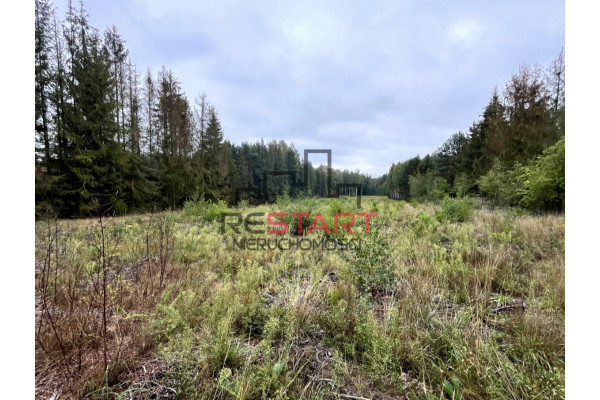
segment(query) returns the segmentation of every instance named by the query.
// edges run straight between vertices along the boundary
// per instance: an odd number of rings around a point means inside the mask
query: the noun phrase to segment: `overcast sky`
[[[142,70],[149,68],[155,73],[164,65],[177,75],[190,101],[203,91],[218,110],[226,138],[235,143],[280,139],[294,143],[301,155],[305,148],[332,148],[334,168],[360,170],[375,176],[386,173],[391,163],[432,152],[454,132],[467,129],[479,116],[496,85],[500,90],[522,63],[548,65],[564,45],[564,1],[406,1],[277,1],[85,0],[92,26],[102,30],[114,24],[127,44],[132,61]],[[63,19],[67,0],[57,0],[58,16]],[[325,155],[313,155],[310,160],[316,165],[325,160]]]

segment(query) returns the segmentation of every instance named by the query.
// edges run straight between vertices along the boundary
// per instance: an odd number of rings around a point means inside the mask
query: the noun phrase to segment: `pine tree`
[[[145,86],[144,89],[144,103],[146,122],[146,141],[148,145],[148,153],[153,155],[154,151],[155,142],[153,141],[155,133],[154,125],[156,124],[154,111],[156,107],[156,90],[150,69],[148,69],[144,81]]]
[[[155,111],[157,118],[161,136],[160,140],[163,154],[172,159],[180,155],[186,155],[190,154],[191,136],[190,112],[188,102],[181,90],[180,84],[172,71],[168,71],[164,68],[159,74],[158,85],[158,100],[157,107]]]
[[[548,68],[547,73],[547,84],[551,99],[552,106],[555,112],[564,107],[565,105],[565,64],[564,47],[559,53],[557,57]]]
[[[206,198],[210,199],[214,199],[218,198],[218,192],[217,190],[223,179],[221,168],[223,165],[221,158],[223,139],[223,131],[215,109],[211,106],[208,112],[209,117],[205,133],[200,147],[202,163],[202,168],[204,173],[203,184],[203,192]]]
[[[47,173],[50,169],[51,156],[50,139],[50,126],[49,93],[52,77],[52,73],[50,64],[51,50],[51,19],[53,16],[53,11],[46,0],[36,0],[35,5],[35,115],[36,121],[35,125],[36,135],[39,141],[42,145],[42,164],[45,166]]]
[[[67,142],[66,136],[64,132],[65,120],[65,107],[69,97],[68,90],[68,82],[65,64],[64,45],[64,37],[55,15],[54,16],[53,32],[54,38],[54,44],[53,52],[55,63],[55,71],[53,77],[53,87],[50,98],[54,110],[53,119],[55,134],[56,150],[55,150],[57,161],[56,166],[52,172],[59,175],[63,173],[65,169],[64,155],[66,150]]]
[[[504,161],[510,163],[517,161],[524,163],[541,153],[547,147],[555,143],[558,138],[555,133],[552,124],[551,116],[548,109],[548,95],[539,67],[522,66],[517,74],[513,75],[507,84],[504,93],[506,110],[505,115],[508,121],[507,128],[502,139],[504,149],[499,156]]]
[[[129,78],[128,83],[129,91],[128,95],[129,99],[129,120],[128,127],[130,151],[138,155],[140,154],[141,129],[140,124],[140,114],[138,78],[137,72],[134,65],[133,67],[130,61],[128,67],[128,76]]]
[[[299,175],[301,174],[299,156],[293,144],[286,150],[285,157],[285,170],[292,171],[296,171],[296,182],[292,182],[292,185],[290,185],[289,194],[291,197],[295,197],[297,194],[297,189],[294,184],[299,181],[302,177]]]
[[[505,137],[506,123],[504,116],[505,110],[500,100],[498,92],[494,89],[491,99],[483,111],[481,119],[473,124],[469,130],[469,141],[464,148],[461,168],[461,172],[466,174],[473,179],[485,174],[491,167],[494,161],[502,152],[505,145],[502,142]]]
[[[117,142],[121,143],[123,139],[124,127],[124,106],[125,102],[124,97],[124,64],[128,55],[128,51],[125,47],[125,43],[117,31],[116,27],[113,26],[105,32],[105,42],[110,54],[110,59],[112,66],[112,73],[114,82],[112,95],[115,103],[115,119],[117,127]]]
[[[464,150],[469,140],[466,134],[462,132],[457,132],[448,139],[435,151],[433,159],[436,171],[436,175],[440,176],[451,184],[460,171],[460,165],[463,155]]]
[[[114,139],[117,128],[113,116],[116,104],[110,99],[114,84],[110,71],[110,62],[108,50],[103,46],[96,32],[88,26],[84,10],[81,9],[73,29],[77,36],[69,36],[72,68],[72,80],[68,86],[72,97],[72,102],[66,105],[65,131],[68,140],[66,149],[65,160],[67,171],[60,179],[64,195],[62,202],[63,210],[68,215],[83,216],[91,213],[126,212],[126,206],[122,199],[124,188],[121,172],[125,169],[126,156]],[[94,209],[91,202],[95,198],[100,198],[100,209]]]
[[[561,50],[556,59],[550,65],[546,73],[547,86],[550,94],[552,120],[556,129],[556,136],[564,136],[565,132],[565,66],[564,49]]]

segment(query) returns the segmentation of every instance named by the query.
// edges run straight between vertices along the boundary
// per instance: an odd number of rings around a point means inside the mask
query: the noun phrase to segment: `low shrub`
[[[353,247],[350,259],[353,265],[353,269],[358,289],[363,293],[372,293],[381,292],[392,289],[396,281],[395,271],[392,257],[392,253],[384,234],[379,231],[382,229],[379,225],[373,225],[370,230],[369,234],[361,235],[360,241],[360,245]]]
[[[426,212],[422,211],[422,212],[418,214],[413,225],[413,231],[417,236],[424,232],[435,233],[440,223]]]
[[[471,198],[467,197],[460,199],[451,198],[448,196],[441,201],[441,210],[437,211],[435,216],[438,221],[442,223],[447,222],[464,222],[470,219],[475,208],[475,204]]]
[[[205,220],[209,222],[220,220],[220,219],[227,211],[227,203],[221,199],[217,202],[206,201],[202,196],[195,196],[190,200],[186,201],[184,204],[183,211],[184,215],[201,217]]]

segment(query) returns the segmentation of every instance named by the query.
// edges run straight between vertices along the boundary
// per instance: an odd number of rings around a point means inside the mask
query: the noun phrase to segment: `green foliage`
[[[419,172],[415,175],[409,177],[409,192],[411,198],[420,199],[424,198],[427,194],[426,176],[421,175]]]
[[[457,197],[461,198],[466,196],[472,194],[474,190],[475,182],[466,174],[464,173],[455,178],[453,190]]]
[[[277,197],[275,204],[282,209],[284,209],[287,207],[291,204],[292,200],[287,192]]]
[[[411,199],[424,200],[441,200],[451,192],[451,188],[448,182],[443,177],[439,176],[432,172],[430,172],[425,175],[417,174],[409,177],[410,195]]]
[[[475,208],[475,205],[472,199],[468,197],[464,197],[460,199],[452,198],[447,195],[440,204],[442,210],[436,211],[435,218],[442,223],[447,222],[463,222],[468,221],[471,217]]]
[[[332,214],[339,213],[343,212],[343,206],[342,202],[337,199],[332,199],[334,200],[330,201],[329,207],[331,215]]]
[[[313,216],[303,216],[301,217],[289,215],[284,217],[280,217],[277,219],[287,223],[289,232],[294,235],[298,234],[299,217],[302,225],[302,235],[306,232],[310,226],[316,214],[318,203],[316,199],[311,197],[304,197],[288,205],[284,211],[280,210],[276,210],[279,212],[288,212],[289,214],[296,213],[308,213]],[[328,225],[332,230],[332,225]]]
[[[453,134],[435,151],[433,159],[436,175],[440,176],[446,180],[451,182],[460,171],[464,150],[471,139],[463,132],[458,132]]]
[[[504,225],[504,224],[499,226],[499,232],[491,232],[491,236],[499,242],[505,244],[514,243],[518,242],[522,240],[522,236],[516,232],[514,225],[509,223]]]
[[[417,156],[410,159],[404,162],[392,165],[386,181],[387,186],[390,196],[397,199],[407,199],[410,193],[409,179],[411,175],[414,175],[418,168],[421,159]]]
[[[539,210],[539,209],[564,210],[565,198],[565,139],[563,136],[557,143],[547,149],[531,163],[526,168],[526,177],[524,182],[523,199],[524,204],[529,208]]]
[[[430,191],[433,198],[437,200],[441,200],[448,196],[451,190],[451,186],[444,178],[440,177],[436,177],[433,181],[433,183]]]
[[[360,237],[360,245],[354,247],[351,252],[352,254],[349,258],[353,265],[353,273],[355,277],[357,286],[362,293],[372,293],[383,292],[392,288],[396,281],[395,271],[392,254],[391,250],[380,225],[372,225],[369,234],[362,234]]]
[[[184,202],[183,213],[188,216],[198,216],[209,222],[216,221],[220,221],[222,217],[227,211],[227,205],[222,199],[214,202],[205,200],[203,196],[195,194],[192,199]]]
[[[168,338],[189,328],[188,324],[181,314],[179,305],[181,296],[187,296],[184,292],[176,299],[171,301],[172,291],[172,287],[168,286],[162,294],[160,301],[157,305],[153,318],[153,329],[157,342],[163,342],[169,339]],[[188,296],[194,294],[188,293]]]
[[[160,386],[137,380],[127,371],[158,371],[154,377],[177,391],[177,398],[330,398],[332,386],[348,388],[347,392],[363,397],[426,398],[428,394],[450,398],[533,398],[542,392],[545,398],[564,398],[564,216],[531,214],[515,209],[475,212],[461,224],[444,223],[460,219],[462,199],[444,199],[441,204],[413,202],[414,206],[388,199],[364,197],[364,204],[381,209],[383,214],[372,221],[370,234],[359,234],[363,246],[342,251],[248,251],[231,249],[217,232],[219,223],[198,220],[181,212],[104,219],[111,261],[107,276],[110,309],[108,338],[123,345],[109,347],[110,374],[96,382],[86,377],[105,375],[101,363],[83,364],[76,377],[86,382],[78,397],[160,397]],[[95,288],[101,281],[99,226],[91,220],[58,220],[57,239],[53,240],[53,221],[36,222],[36,264],[43,266],[49,243],[57,243],[57,254],[51,249],[50,273],[58,263],[56,282],[36,276],[36,291],[48,282],[47,299],[53,317],[56,310],[87,319],[85,330],[66,336],[72,320],[67,318],[53,319],[67,355],[63,357],[48,318],[41,321],[39,337],[46,349],[36,348],[36,369],[48,371],[47,353],[77,372],[77,353],[97,355],[102,343],[101,318],[89,318],[102,312]],[[326,213],[354,203],[341,197],[331,204],[329,199],[290,199],[290,209]],[[161,230],[166,243],[164,285],[159,284]],[[266,211],[277,204],[246,210]],[[315,377],[308,386],[305,376]],[[116,362],[120,353],[125,364]]]
[[[482,194],[492,199],[495,204],[505,206],[524,206],[533,210],[564,210],[565,190],[565,140],[563,136],[555,145],[548,148],[539,156],[525,167],[517,162],[512,169],[505,167],[501,162],[497,161],[487,174],[479,178],[477,182]]]
[[[377,212],[378,214],[379,210],[379,207],[376,201],[373,201],[371,205],[370,210],[372,212]]]
[[[517,206],[521,204],[523,195],[523,190],[525,179],[525,169],[520,163],[516,163],[512,169],[507,168],[498,160],[493,166],[488,173],[478,179],[477,183],[482,194],[487,197],[493,200],[496,205],[509,206]]]
[[[427,212],[423,211],[417,215],[413,224],[413,230],[416,235],[419,235],[425,232],[431,233],[432,234],[436,232],[440,224],[439,221],[431,216]]]
[[[356,172],[334,170],[328,187],[326,168],[307,165],[308,179],[300,189],[294,184],[303,180],[304,169],[297,150],[283,141],[244,143],[238,146],[227,142],[216,110],[202,94],[192,106],[175,74],[163,67],[155,78],[148,70],[142,91],[135,66],[129,60],[125,43],[113,26],[101,36],[89,23],[85,8],[69,6],[64,22],[53,27],[54,9],[45,1],[37,1],[36,6],[35,45],[35,67],[36,206],[38,211],[49,210],[61,217],[86,217],[92,215],[109,215],[158,209],[177,209],[196,192],[216,205],[221,200],[231,204],[244,199],[251,203],[270,201],[283,194],[293,197],[309,194],[328,196],[331,189],[342,183],[361,184],[363,194],[381,194],[385,177],[375,178]],[[267,176],[269,171],[288,171],[295,176],[293,183],[288,176]],[[212,220],[219,210],[207,210],[207,219]],[[263,187],[268,187],[264,197],[259,196]]]
[[[455,375],[452,379],[452,382],[448,381],[449,380],[444,380],[443,385],[443,389],[448,398],[453,399],[461,398],[462,397],[458,394],[458,390],[459,384]]]
[[[469,130],[469,140],[462,151],[460,164],[461,174],[464,174],[474,181],[477,178],[485,174],[491,167],[492,163],[497,156],[495,146],[497,138],[501,136],[506,127],[506,121],[505,117],[506,109],[500,98],[501,95],[495,89],[490,99],[483,112],[480,120],[473,123]]]
[[[244,199],[244,200],[239,201],[236,207],[241,210],[244,210],[248,208],[249,207],[249,203],[248,200]]]
[[[564,55],[562,51],[548,70],[545,77],[540,67],[523,66],[508,81],[502,94],[495,90],[480,119],[471,126],[468,133],[458,132],[453,134],[432,154],[421,159],[417,157],[391,166],[386,181],[388,196],[395,199],[406,199],[409,195],[414,199],[424,200],[441,199],[451,192],[461,197],[479,192],[492,200],[493,204],[503,206],[525,206],[532,210],[564,210]]]

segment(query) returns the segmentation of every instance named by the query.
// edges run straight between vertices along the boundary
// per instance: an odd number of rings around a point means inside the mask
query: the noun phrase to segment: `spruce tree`
[[[42,155],[41,160],[47,172],[50,170],[51,154],[50,141],[50,126],[49,93],[51,84],[52,74],[50,63],[51,51],[51,20],[53,12],[49,3],[45,0],[36,0],[35,5],[35,126],[36,136],[42,148],[36,148],[36,154],[41,153]]]
[[[115,134],[118,128],[113,117],[116,105],[110,98],[115,86],[110,71],[110,61],[108,49],[103,46],[97,33],[88,25],[82,9],[75,24],[76,41],[72,40],[74,36],[70,37],[72,77],[69,87],[72,101],[65,106],[66,111],[65,130],[67,144],[65,157],[66,173],[61,176],[61,187],[63,194],[62,204],[65,214],[75,216],[83,216],[95,213],[122,213],[126,211],[126,206],[123,200],[124,192],[123,172],[126,167],[126,155],[115,140]],[[97,198],[99,205],[99,210],[92,205]]]
[[[201,150],[204,175],[203,183],[204,182],[203,192],[206,198],[214,200],[218,198],[218,189],[223,180],[223,171],[221,170],[223,163],[221,158],[223,139],[223,131],[215,110],[212,106],[209,110],[209,115],[206,129],[200,149]]]

